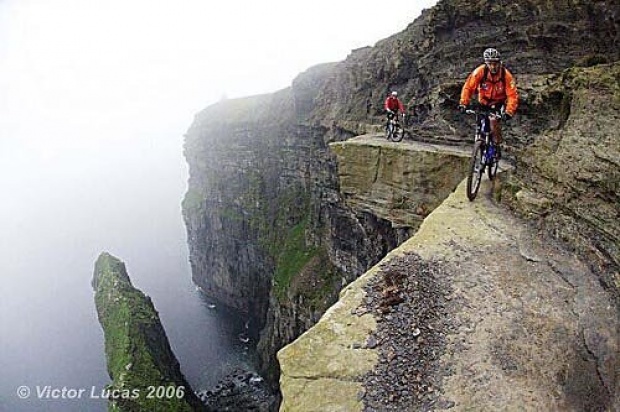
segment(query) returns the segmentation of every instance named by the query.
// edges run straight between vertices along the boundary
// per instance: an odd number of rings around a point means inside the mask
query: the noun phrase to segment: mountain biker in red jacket
[[[395,117],[396,122],[398,123],[398,114],[403,113],[404,115],[405,109],[403,103],[398,99],[396,91],[392,91],[385,101],[384,106],[387,114],[386,131],[388,128],[389,121]]]
[[[500,53],[496,49],[492,48],[488,48],[483,52],[484,64],[477,67],[468,77],[462,89],[459,105],[459,109],[464,112],[473,95],[477,92],[478,96],[478,100],[484,110],[501,112],[505,121],[509,121],[515,115],[518,105],[518,94],[515,80],[511,72],[502,65]],[[500,123],[496,119],[492,118],[486,123],[490,125],[494,141],[499,149],[502,139]]]
[[[385,101],[384,106],[385,109],[388,114],[396,114],[405,112],[404,106],[397,96],[398,95],[396,91],[392,91]]]

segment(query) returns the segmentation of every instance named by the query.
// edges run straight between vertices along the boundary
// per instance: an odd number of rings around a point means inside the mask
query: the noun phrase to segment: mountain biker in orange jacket
[[[515,80],[511,72],[502,65],[500,53],[496,49],[488,48],[483,52],[484,64],[477,67],[468,77],[462,89],[459,105],[459,109],[464,112],[474,93],[478,92],[478,101],[483,107],[483,109],[502,112],[505,121],[509,121],[515,115],[518,105],[518,94]],[[501,128],[496,119],[491,118],[489,122],[494,140],[498,147],[502,140],[501,133]]]

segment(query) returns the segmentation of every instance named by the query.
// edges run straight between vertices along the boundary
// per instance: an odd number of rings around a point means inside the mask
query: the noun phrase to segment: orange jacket
[[[494,76],[489,70],[485,81],[485,65],[483,64],[476,68],[468,77],[462,89],[460,100],[460,104],[464,105],[468,105],[474,93],[478,92],[478,99],[481,104],[486,105],[490,105],[500,103],[506,103],[506,113],[512,116],[514,115],[518,106],[518,94],[515,80],[511,72],[502,66],[498,72]],[[504,70],[504,82],[501,81],[501,71]]]

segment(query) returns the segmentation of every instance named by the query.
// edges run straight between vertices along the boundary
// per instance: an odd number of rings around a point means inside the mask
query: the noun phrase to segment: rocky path
[[[366,144],[373,143],[387,146],[392,145],[397,147],[401,147],[407,150],[424,151],[439,151],[460,154],[466,156],[470,156],[473,145],[473,142],[471,147],[461,145],[451,145],[439,142],[435,143],[416,140],[405,139],[399,142],[391,142],[386,139],[383,133],[368,133],[370,134],[360,135],[346,141],[349,143],[359,143]]]
[[[492,184],[485,179],[478,197],[473,203],[466,199],[463,184],[424,221],[418,233],[343,292],[340,300],[315,327],[280,353],[284,402],[282,410],[291,411],[397,411],[412,410],[496,411],[611,411],[620,409],[618,312],[585,264],[553,241],[546,239],[491,200]]]
[[[481,190],[481,194],[473,204],[464,199],[462,185],[434,214],[432,221],[426,222],[433,230],[421,230],[406,247],[427,259],[441,259],[447,267],[445,275],[450,277],[450,299],[459,304],[452,308],[450,324],[455,328],[446,332],[447,343],[439,364],[442,375],[442,405],[452,406],[457,410],[533,410],[565,410],[586,411],[613,410],[619,406],[618,392],[618,313],[586,265],[551,240],[542,239],[540,235],[491,201],[491,188],[488,180]]]

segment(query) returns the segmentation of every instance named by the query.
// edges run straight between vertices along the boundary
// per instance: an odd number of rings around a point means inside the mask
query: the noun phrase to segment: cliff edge
[[[620,113],[618,77],[620,5],[611,1],[530,1],[506,3],[491,1],[440,0],[402,31],[369,47],[354,50],[344,61],[316,66],[297,76],[290,87],[272,94],[222,101],[199,112],[185,137],[185,153],[191,174],[183,206],[194,282],[206,293],[252,315],[262,332],[258,346],[262,372],[277,391],[279,368],[273,354],[316,323],[325,310],[336,301],[340,289],[364,273],[414,234],[420,224],[464,176],[462,156],[405,155],[386,146],[364,149],[350,145],[342,153],[337,143],[380,130],[383,122],[382,102],[389,90],[397,89],[409,111],[411,136],[418,142],[471,148],[471,121],[454,109],[465,77],[480,61],[484,48],[497,47],[517,80],[521,100],[517,116],[504,131],[504,158],[516,167],[497,189],[496,198],[541,232],[579,256],[616,304],[620,303],[619,207],[620,155],[616,130]],[[413,157],[426,163],[427,168],[419,171]]]
[[[415,235],[341,292],[340,300],[330,308],[316,325],[278,353],[281,369],[282,411],[348,411],[485,410],[613,410],[620,406],[619,321],[611,295],[603,289],[587,265],[556,241],[544,236],[492,200],[494,189],[486,179],[474,203],[467,201],[463,184],[426,218]]]
[[[124,263],[107,253],[102,253],[96,261],[92,285],[95,292],[95,300],[99,321],[104,331],[107,366],[112,382],[105,391],[109,398],[109,411],[196,411],[205,409],[182,374],[177,360],[172,351],[158,315],[149,297],[133,287],[126,271]]]
[[[620,106],[619,62],[537,76],[522,86],[524,107],[538,116],[537,125],[522,137],[530,142],[513,150],[517,160],[491,184],[485,177],[478,199],[468,202],[462,185],[424,219],[416,234],[348,287],[316,325],[278,353],[281,369],[282,411],[348,411],[485,410],[618,410],[620,406],[620,316],[618,312],[618,192],[620,153],[615,130]],[[341,187],[351,202],[384,214],[382,206],[373,204],[363,171],[356,167],[358,156],[337,156]],[[367,159],[377,148],[357,139],[332,144],[334,152],[366,152]],[[398,186],[400,175],[392,182],[382,182],[380,186]],[[510,128],[521,129],[523,124],[513,124]],[[407,144],[395,146],[406,152]]]

